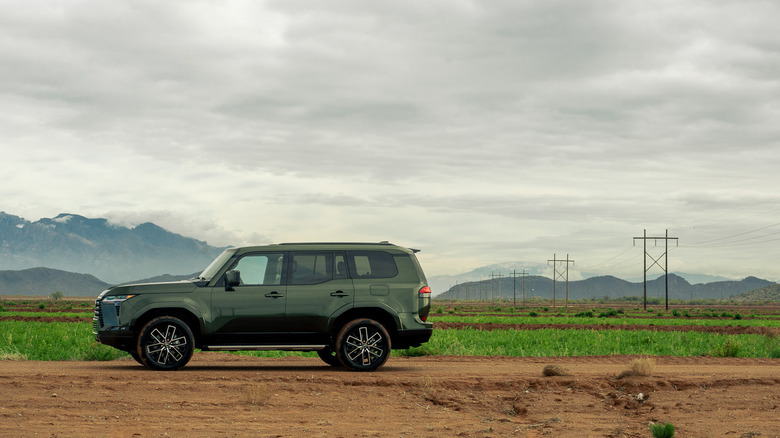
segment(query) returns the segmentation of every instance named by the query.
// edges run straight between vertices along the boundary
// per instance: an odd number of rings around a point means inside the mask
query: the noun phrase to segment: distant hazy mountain
[[[429,285],[431,288],[434,296],[446,291],[457,284],[484,280],[491,277],[491,275],[504,277],[505,282],[507,277],[512,278],[513,271],[519,277],[524,270],[527,275],[542,275],[548,272],[551,268],[545,264],[537,263],[511,262],[502,263],[484,266],[465,273],[454,275],[446,275],[432,276],[427,278]]]
[[[107,283],[103,282],[91,275],[85,274],[79,274],[48,268],[33,268],[19,271],[0,271],[0,295],[32,295],[47,296],[54,292],[59,291],[66,296],[95,296],[108,287]]]
[[[71,214],[61,214],[54,218],[45,218],[32,222],[0,211],[0,270],[19,270],[38,267],[45,267],[73,272],[88,273],[102,280],[113,284],[166,274],[181,274],[199,272],[224,249],[211,246],[204,242],[172,233],[152,223],[145,223],[132,228],[114,225],[105,219],[91,219]]]
[[[738,301],[767,301],[780,302],[780,284],[773,284],[768,286],[758,289],[742,293],[735,296],[733,298]]]
[[[679,275],[669,274],[668,281],[670,299],[692,299],[723,298],[776,284],[770,281],[751,277],[738,281],[722,281],[692,285]],[[634,283],[610,276],[600,276],[577,281],[568,281],[568,299],[584,299],[610,297],[643,296],[643,282]],[[505,278],[462,283],[437,296],[443,298],[475,299],[479,296],[483,299],[494,298],[513,299],[515,293],[518,298],[522,296],[522,279]],[[549,299],[553,297],[553,284],[552,279],[540,276],[527,276],[524,281],[526,297],[538,297]],[[647,297],[665,297],[665,280],[662,276],[647,282]],[[555,285],[555,295],[557,299],[564,299],[567,292],[566,282],[558,281]]]

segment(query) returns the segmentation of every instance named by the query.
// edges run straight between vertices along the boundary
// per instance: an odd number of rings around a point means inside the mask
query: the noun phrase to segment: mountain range
[[[130,228],[113,224],[105,219],[90,219],[79,215],[63,213],[53,218],[45,218],[32,222],[0,211],[0,270],[22,270],[31,268],[44,267],[65,271],[90,274],[103,281],[114,284],[166,274],[184,274],[202,271],[224,248],[209,246],[206,242],[172,233],[152,223],[146,223]]]
[[[69,296],[93,296],[112,284],[142,281],[174,280],[191,278],[208,265],[224,248],[210,246],[205,242],[170,232],[152,223],[146,223],[130,228],[114,224],[105,219],[93,219],[66,213],[32,222],[0,211],[0,294],[48,295],[58,290]],[[458,276],[436,276],[428,278],[435,295],[444,298],[488,296],[512,299],[515,294],[522,296],[522,278],[518,275],[512,280],[511,273],[525,272],[526,296],[552,298],[553,281],[544,275],[550,268],[543,264],[510,262],[482,267]],[[669,274],[670,298],[690,299],[727,297],[756,289],[773,286],[774,282],[751,277],[736,281],[716,277]],[[642,296],[643,282],[629,281],[610,276],[595,276],[584,279],[570,279],[568,289],[569,299],[633,296]],[[663,277],[648,281],[648,297],[661,297],[665,294]],[[566,284],[560,281],[555,283],[556,298],[565,298]],[[492,274],[502,272],[504,276],[487,280]],[[691,285],[687,280],[709,282]]]
[[[505,277],[498,279],[461,283],[449,289],[436,297],[446,299],[501,299],[506,300],[521,299],[524,286],[526,298],[537,298],[552,299],[554,290],[556,299],[563,300],[567,294],[570,300],[644,296],[644,286],[642,282],[631,282],[611,276],[599,276],[570,282],[557,281],[554,286],[552,279],[542,276],[515,277]],[[734,295],[775,285],[772,281],[749,277],[739,281],[729,280],[698,284],[691,284],[682,277],[674,274],[668,274],[669,298],[686,300],[697,299],[715,299],[728,298]],[[662,276],[647,282],[647,298],[657,297],[664,298],[666,293],[666,279]]]

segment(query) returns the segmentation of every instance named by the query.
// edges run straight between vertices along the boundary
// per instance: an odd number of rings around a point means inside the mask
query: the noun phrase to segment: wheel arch
[[[391,349],[394,344],[397,337],[399,324],[391,313],[384,309],[376,307],[363,307],[361,308],[352,308],[335,318],[331,326],[331,344],[335,341],[335,337],[344,325],[353,320],[363,318],[373,319],[383,325],[390,336],[391,344]]]
[[[177,307],[162,307],[160,308],[154,308],[147,311],[138,317],[132,325],[134,337],[138,335],[142,327],[155,318],[163,316],[169,316],[178,318],[187,324],[192,332],[195,339],[195,344],[196,348],[200,348],[201,344],[201,328],[200,319],[188,309]]]

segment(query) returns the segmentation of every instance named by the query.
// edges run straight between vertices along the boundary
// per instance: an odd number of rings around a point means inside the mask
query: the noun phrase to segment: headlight
[[[105,297],[102,301],[103,303],[108,304],[112,304],[117,305],[137,295],[113,295],[115,296],[111,296]]]

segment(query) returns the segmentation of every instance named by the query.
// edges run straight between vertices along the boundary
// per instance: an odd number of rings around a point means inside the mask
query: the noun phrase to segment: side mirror
[[[225,286],[226,290],[233,290],[233,287],[240,285],[240,271],[236,270],[230,270],[225,273],[225,281],[226,279]]]

